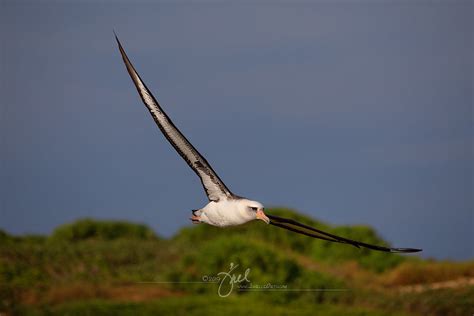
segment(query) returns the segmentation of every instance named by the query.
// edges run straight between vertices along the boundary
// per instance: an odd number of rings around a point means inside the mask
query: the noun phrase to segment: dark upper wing
[[[209,200],[213,201],[217,201],[222,198],[228,198],[234,196],[214,171],[206,160],[192,145],[176,127],[161,107],[158,102],[143,82],[131,63],[116,35],[115,37],[128,72],[135,85],[142,100],[150,112],[154,120],[166,138],[180,155],[188,164],[200,178]]]
[[[327,233],[304,224],[298,222],[294,220],[266,214],[269,219],[270,217],[270,224],[279,227],[284,228],[291,231],[309,236],[315,238],[317,238],[334,242],[343,243],[349,244],[359,248],[363,247],[374,250],[396,253],[407,253],[423,251],[421,249],[407,248],[392,248],[374,245],[369,244],[353,240]]]

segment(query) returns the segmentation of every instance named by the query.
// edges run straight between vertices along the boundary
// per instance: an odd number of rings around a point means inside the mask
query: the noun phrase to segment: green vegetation
[[[182,298],[173,298],[160,301],[141,303],[121,303],[97,300],[93,301],[68,303],[52,307],[43,306],[40,310],[24,309],[21,312],[25,314],[36,315],[65,315],[74,316],[93,315],[95,316],[106,315],[200,315],[204,316],[215,315],[257,316],[264,315],[296,315],[329,316],[343,315],[348,316],[386,316],[407,315],[399,313],[388,313],[381,311],[376,311],[365,308],[353,308],[349,309],[339,306],[324,304],[319,304],[315,306],[297,301],[286,305],[273,305],[261,304],[257,301],[252,299],[240,297],[232,297],[224,299],[213,297],[194,296],[186,299],[185,305]]]
[[[90,219],[82,219],[70,224],[64,225],[57,228],[52,235],[50,239],[71,242],[75,242],[90,239],[96,239],[111,240],[121,238],[127,238],[144,240],[149,239],[156,239],[157,237],[151,229],[145,225],[139,224],[133,224],[123,221],[97,221]]]
[[[382,253],[314,239],[256,222],[237,227],[222,229],[204,225],[196,225],[182,229],[171,239],[159,238],[148,226],[123,222],[85,219],[58,227],[50,236],[12,236],[0,230],[0,313],[24,315],[99,315],[172,314],[207,315],[215,313],[242,315],[273,314],[332,315],[470,315],[474,309],[474,262],[455,263],[423,260],[416,257]],[[369,243],[388,245],[372,228],[364,226],[347,226],[333,227],[287,209],[273,209],[269,213],[292,218],[330,232]],[[222,272],[228,272],[233,264],[234,269],[230,274],[242,280],[232,285]],[[218,293],[230,295],[221,298]]]

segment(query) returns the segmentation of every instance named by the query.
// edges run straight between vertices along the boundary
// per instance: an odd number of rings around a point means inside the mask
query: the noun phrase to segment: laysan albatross
[[[138,74],[126,54],[117,36],[115,36],[119,49],[127,70],[143,102],[163,134],[179,154],[199,177],[209,200],[208,204],[201,209],[193,210],[191,220],[195,223],[205,223],[215,226],[222,227],[239,225],[257,219],[269,224],[311,237],[334,242],[349,244],[356,247],[364,247],[374,250],[397,253],[408,253],[421,251],[421,249],[409,248],[392,248],[369,244],[353,240],[325,232],[293,220],[264,213],[264,207],[261,203],[238,196],[231,192],[215,172],[207,161],[194,147],[178,129],[164,111]]]

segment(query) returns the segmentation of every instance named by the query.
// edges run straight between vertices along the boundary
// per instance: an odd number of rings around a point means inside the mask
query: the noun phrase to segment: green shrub
[[[143,240],[150,239],[156,239],[157,237],[152,229],[142,224],[137,224],[124,221],[103,221],[88,219],[81,219],[74,222],[74,223],[62,225],[55,229],[51,237],[52,240],[60,240],[72,242],[89,239],[96,239],[111,240],[119,238],[130,238]]]
[[[4,231],[0,229],[0,242],[5,241],[9,239],[10,239],[10,238],[9,234]]]
[[[309,271],[298,263],[293,257],[286,254],[284,249],[277,249],[261,240],[253,240],[244,235],[235,235],[229,236],[223,236],[207,242],[183,257],[181,261],[168,276],[168,281],[177,282],[175,288],[193,293],[210,293],[217,295],[218,285],[222,282],[222,293],[228,293],[230,286],[228,277],[223,281],[225,271],[238,278],[239,274],[244,279],[247,268],[249,272],[245,281],[234,285],[232,293],[236,295],[242,294],[271,296],[277,302],[287,301],[306,296],[310,296],[318,302],[324,301],[333,294],[322,290],[345,287],[343,282],[333,277],[319,272]],[[217,280],[217,283],[207,282],[209,280]],[[206,283],[188,283],[205,281]],[[273,291],[279,291],[279,293],[269,293]],[[231,265],[236,268],[231,271]],[[310,289],[319,291],[310,292]],[[294,290],[304,289],[300,292]]]
[[[363,247],[359,248],[349,245],[319,240],[314,242],[312,252],[312,257],[317,260],[322,260],[335,263],[353,260],[357,262],[363,267],[376,272],[381,272],[394,267],[405,260],[401,255],[371,250]],[[376,234],[375,230],[367,226],[340,226],[328,230],[330,233],[354,240],[371,244],[383,246],[390,246],[385,241]]]

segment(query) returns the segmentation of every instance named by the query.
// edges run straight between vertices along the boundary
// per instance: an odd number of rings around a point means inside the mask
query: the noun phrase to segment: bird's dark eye
[[[250,207],[253,211],[257,211],[259,209],[256,207]]]

